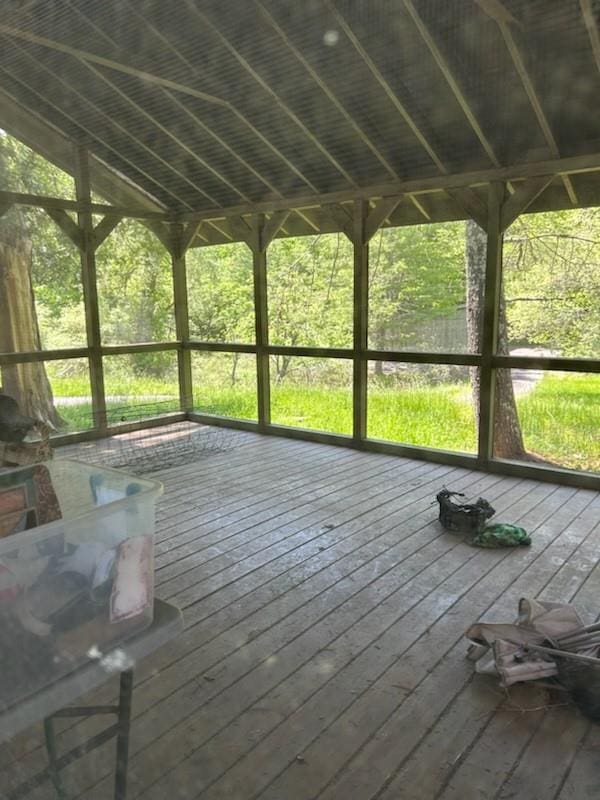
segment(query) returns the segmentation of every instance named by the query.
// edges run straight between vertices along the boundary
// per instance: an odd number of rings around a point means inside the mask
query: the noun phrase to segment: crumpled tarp
[[[496,523],[487,525],[474,536],[470,543],[475,546],[487,548],[493,548],[519,546],[529,546],[532,540],[525,530],[521,527],[506,523]]]
[[[584,624],[573,605],[522,598],[519,603],[519,612],[517,620],[513,623],[476,623],[467,630],[465,635],[471,642],[467,655],[469,659],[475,662],[475,670],[480,673],[498,675],[501,686],[508,687],[514,683],[556,676],[558,671],[555,661],[545,655],[523,650],[519,643],[539,645],[548,639],[552,640],[581,629]]]

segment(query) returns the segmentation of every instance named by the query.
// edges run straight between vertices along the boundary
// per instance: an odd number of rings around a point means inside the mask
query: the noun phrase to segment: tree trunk
[[[473,220],[467,220],[466,225],[467,322],[467,330],[468,352],[473,353],[481,352],[481,338],[485,284],[487,238],[485,233]],[[494,456],[501,458],[522,458],[526,456],[516,405],[510,369],[496,370],[494,422]],[[504,292],[501,290],[498,329],[497,354],[508,355],[508,333]],[[475,416],[479,419],[481,390],[479,368],[470,369]]]
[[[41,349],[40,337],[31,277],[32,245],[25,231],[24,221],[20,211],[12,212],[10,222],[6,217],[0,221],[0,352],[36,351]],[[44,364],[41,362],[2,366],[1,373],[2,390],[16,400],[22,413],[39,420],[56,429],[61,421],[54,407],[52,392]]]

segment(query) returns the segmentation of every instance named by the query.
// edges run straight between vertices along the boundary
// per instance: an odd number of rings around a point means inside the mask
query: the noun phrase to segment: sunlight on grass
[[[600,375],[573,373],[556,373],[545,375],[531,392],[517,401],[525,445],[527,450],[558,465],[573,469],[592,471],[600,471]]]
[[[533,454],[559,466],[586,471],[600,471],[600,375],[573,373],[546,374],[530,393],[516,399],[526,448]],[[402,388],[388,388],[373,381],[369,387],[368,438],[468,453],[476,452],[477,433],[470,398],[470,388],[467,382],[443,383],[436,385],[415,384]],[[285,382],[271,391],[272,420],[276,424],[349,435],[352,431],[352,396],[350,388],[332,388]],[[258,419],[254,387],[242,383],[232,387],[229,381],[212,380],[196,388],[195,410],[214,415],[251,420]],[[52,378],[57,408],[69,431],[82,430],[90,427],[92,418],[87,377]],[[144,404],[144,417],[179,409],[173,382],[147,378],[124,378],[112,381],[112,391],[129,398],[134,409],[138,398],[150,398]],[[125,404],[108,400],[109,413]],[[80,398],[80,403],[67,402],[67,398]],[[157,398],[153,414],[151,398]]]

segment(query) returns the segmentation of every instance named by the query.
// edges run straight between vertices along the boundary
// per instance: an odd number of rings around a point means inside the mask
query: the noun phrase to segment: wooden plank
[[[177,340],[182,344],[178,350],[178,366],[180,407],[182,411],[188,412],[193,410],[193,386],[191,356],[191,351],[184,346],[189,338],[189,317],[186,262],[185,249],[182,245],[181,238],[184,232],[182,225],[172,225],[170,230],[171,240],[171,254],[173,285],[174,311]]]
[[[508,26],[502,22],[498,22],[499,28],[527,96],[549,148],[551,155],[556,158],[560,157],[559,149],[542,106],[540,99],[525,64],[520,51]],[[579,203],[572,183],[567,175],[562,174],[561,177],[569,198],[575,207]]]
[[[82,251],[84,247],[84,235],[80,228],[64,210],[55,208],[45,208],[46,213],[77,248]]]
[[[63,170],[69,174],[73,174],[73,143],[60,132],[30,110],[25,110],[6,90],[0,90],[0,116],[7,131]],[[123,212],[128,211],[130,217],[138,214],[164,218],[164,211],[158,201],[139,189],[95,158],[90,158],[90,177],[93,185],[101,195],[118,205]],[[35,196],[25,195],[31,198]]]
[[[438,719],[451,705],[455,696],[467,686],[472,676],[472,665],[465,661],[464,629],[484,613],[494,619],[504,619],[507,613],[512,619],[519,596],[535,592],[535,585],[543,584],[554,571],[552,560],[552,542],[558,537],[569,537],[565,526],[581,506],[578,502],[571,511],[563,508],[548,518],[536,535],[545,538],[540,556],[546,569],[535,581],[527,567],[537,556],[534,550],[520,551],[516,558],[505,557],[453,606],[453,616],[445,615],[414,643],[411,657],[406,656],[399,661],[391,682],[411,686],[418,682],[408,701],[400,703],[390,717],[368,741],[345,770],[340,772],[321,795],[324,800],[345,795],[345,790],[353,785],[357,796],[370,796],[389,782],[390,774],[398,770],[420,739],[434,729]],[[545,520],[544,509],[539,503],[534,512],[538,519]],[[482,771],[477,788],[486,787],[487,773]],[[488,797],[494,797],[493,789]]]
[[[498,168],[500,163],[491,145],[464,94],[448,63],[445,59],[427,27],[421,18],[412,0],[403,0],[405,8],[445,79],[468,122],[491,162]]]
[[[481,228],[485,230],[487,226],[487,210],[479,197],[473,190],[468,187],[457,189],[450,189],[445,191],[468,216],[476,222]]]
[[[440,175],[435,177],[376,184],[355,189],[263,201],[251,204],[233,206],[222,209],[197,212],[185,212],[178,216],[181,221],[188,221],[194,219],[223,219],[229,216],[289,209],[311,209],[322,205],[347,202],[360,198],[368,200],[411,193],[417,195],[443,191],[449,188],[458,188],[466,186],[481,186],[494,181],[510,181],[543,175],[574,174],[589,172],[596,172],[600,170],[600,153],[595,152],[584,155],[542,160],[504,167],[500,167],[457,174]]]
[[[256,638],[252,639],[247,646],[254,653],[253,660],[258,655],[260,658],[261,647],[263,647],[263,659],[265,655],[264,646]],[[303,614],[303,608],[299,608],[295,615],[296,622],[301,628],[306,628],[306,624],[310,625],[310,618],[307,620]],[[354,584],[353,580],[347,580],[346,584],[351,591],[357,591],[360,587]],[[366,566],[362,570],[363,577],[361,582],[368,578],[370,567]],[[211,688],[211,694],[215,693],[219,694],[220,690],[216,685]],[[284,610],[288,604],[284,600],[283,604],[279,604]],[[317,602],[317,608],[322,605],[322,601]],[[251,623],[246,623],[246,630],[248,627]],[[341,607],[339,613],[343,614]],[[398,543],[396,533],[396,544]],[[306,589],[308,592],[308,585]]]
[[[354,203],[353,230],[352,236],[354,259],[353,311],[353,348],[354,352],[353,369],[353,442],[359,446],[367,436],[367,414],[368,364],[366,354],[368,346],[368,302],[369,280],[369,247],[365,229],[368,216],[368,203],[359,200]]]
[[[438,557],[433,559],[430,549],[423,548],[411,559],[379,559],[381,570],[377,599],[365,608],[364,601],[372,592],[373,568],[367,564],[352,576],[350,595],[339,595],[340,583],[334,607],[326,592],[313,605],[318,616],[306,604],[296,615],[300,628],[295,637],[271,654],[277,654],[276,662],[270,663],[271,651],[264,648],[272,633],[254,638],[246,648],[261,650],[261,660],[269,661],[269,668],[258,668],[255,673],[240,676],[234,687],[228,684],[234,676],[229,668],[225,684],[219,688],[224,694],[220,701],[206,701],[194,717],[197,732],[203,730],[206,746],[185,764],[190,781],[203,788],[208,799],[224,787],[215,782],[210,790],[206,788],[232,759],[238,762],[225,780],[241,779],[246,788],[257,792],[273,760],[260,760],[265,767],[251,776],[246,763],[237,760],[242,753],[231,748],[227,752],[217,744],[215,733],[220,730],[218,744],[228,735],[227,720],[238,720],[241,708],[250,709],[252,702],[272,708],[281,678],[291,678],[290,695],[301,701],[307,691],[311,696],[321,684],[327,684],[345,660],[355,661],[353,653],[369,650],[368,656],[377,661],[379,657],[372,646],[392,623],[404,631],[404,636],[413,637],[418,634],[412,625],[399,622],[409,608],[416,608],[422,599],[432,603],[437,599],[429,596],[434,587],[476,556],[469,549],[458,547],[456,540],[445,538],[439,544]],[[166,740],[173,742],[176,734],[181,745],[183,728],[177,727],[163,741],[162,755],[167,759]],[[283,754],[284,762],[294,759],[299,750],[297,741],[277,736],[279,746],[283,742],[295,749],[293,757]],[[262,716],[262,727],[271,729],[281,718],[276,707],[274,717]],[[156,798],[170,776],[166,776],[147,797]],[[205,771],[202,775],[194,768],[201,753],[209,757],[202,761]],[[319,699],[326,706],[340,694],[333,693]],[[187,752],[197,751],[201,743],[197,738]],[[471,568],[471,581],[481,574],[481,569]],[[239,746],[248,747],[247,736],[243,734]],[[419,629],[427,626],[427,618],[420,618]],[[384,647],[381,651],[390,658],[390,648]],[[249,757],[261,757],[261,748]],[[215,717],[217,704],[221,715],[219,721]],[[312,669],[307,668],[312,659],[316,659]],[[527,492],[527,487],[521,487],[520,496]],[[465,586],[462,582],[456,585],[464,592]],[[323,663],[329,663],[332,669],[326,669]],[[142,776],[144,785],[149,776]],[[357,635],[348,636],[350,629]],[[175,758],[184,754],[180,749]],[[294,731],[303,730],[300,724]],[[449,594],[446,602],[452,602]]]
[[[381,200],[377,205],[374,210],[369,212],[365,224],[365,241],[369,242],[375,234],[402,201],[402,197],[396,198],[386,198]]]
[[[264,431],[271,421],[270,386],[270,368],[268,348],[269,342],[268,308],[267,293],[267,250],[253,249],[253,272],[256,352],[257,387],[258,423],[259,431]],[[262,229],[264,225],[264,219],[258,219],[258,230]]]
[[[95,427],[101,435],[107,428],[106,405],[102,354],[101,349],[102,342],[100,320],[96,268],[93,221],[91,207],[91,192],[88,155],[84,148],[76,147],[74,155],[76,164],[75,175],[76,195],[78,202],[88,205],[88,210],[78,212],[78,225],[82,235],[81,256],[82,280],[87,340],[89,355],[90,384],[92,397],[92,411]]]
[[[327,0],[328,9],[333,15],[339,25],[387,96],[390,101],[422,147],[442,174],[447,173],[447,169],[433,146],[407,109],[378,68],[373,60],[339,10],[331,0]]]
[[[274,212],[270,218],[264,222],[260,231],[259,237],[259,245],[261,250],[266,250],[274,238],[285,223],[291,211],[281,211],[279,212]]]
[[[495,372],[492,366],[492,360],[496,347],[501,286],[502,253],[501,213],[504,190],[503,184],[495,183],[490,185],[488,200],[488,220],[487,227],[485,291],[481,341],[480,400],[478,427],[478,455],[484,464],[493,459],[495,408],[494,404]]]
[[[600,34],[598,28],[598,24],[593,9],[591,0],[580,0],[580,6],[583,18],[588,34],[593,55],[598,70],[600,73]]]
[[[339,204],[330,204],[321,207],[321,214],[329,218],[334,226],[341,231],[352,241],[353,239],[353,220],[352,213]]]
[[[95,226],[93,232],[95,249],[97,250],[110,234],[123,219],[122,215],[107,215]]]

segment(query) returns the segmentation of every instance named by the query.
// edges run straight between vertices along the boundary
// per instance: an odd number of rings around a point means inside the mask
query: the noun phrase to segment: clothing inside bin
[[[0,474],[0,672],[3,678],[0,688],[0,702],[25,688],[32,669],[59,674],[83,660],[92,645],[113,643],[140,627],[140,618],[151,609],[153,596],[152,531],[140,536],[136,502],[132,501],[111,511],[110,505],[139,493],[143,487],[136,483],[123,484],[122,490],[105,484],[102,470],[92,471],[87,482],[88,498],[82,498],[82,507],[90,506],[91,512],[84,517],[63,518],[52,478],[52,466],[38,465]],[[32,528],[40,528],[39,540],[31,535]],[[54,523],[45,537],[42,527]],[[92,517],[97,506],[98,519]]]

